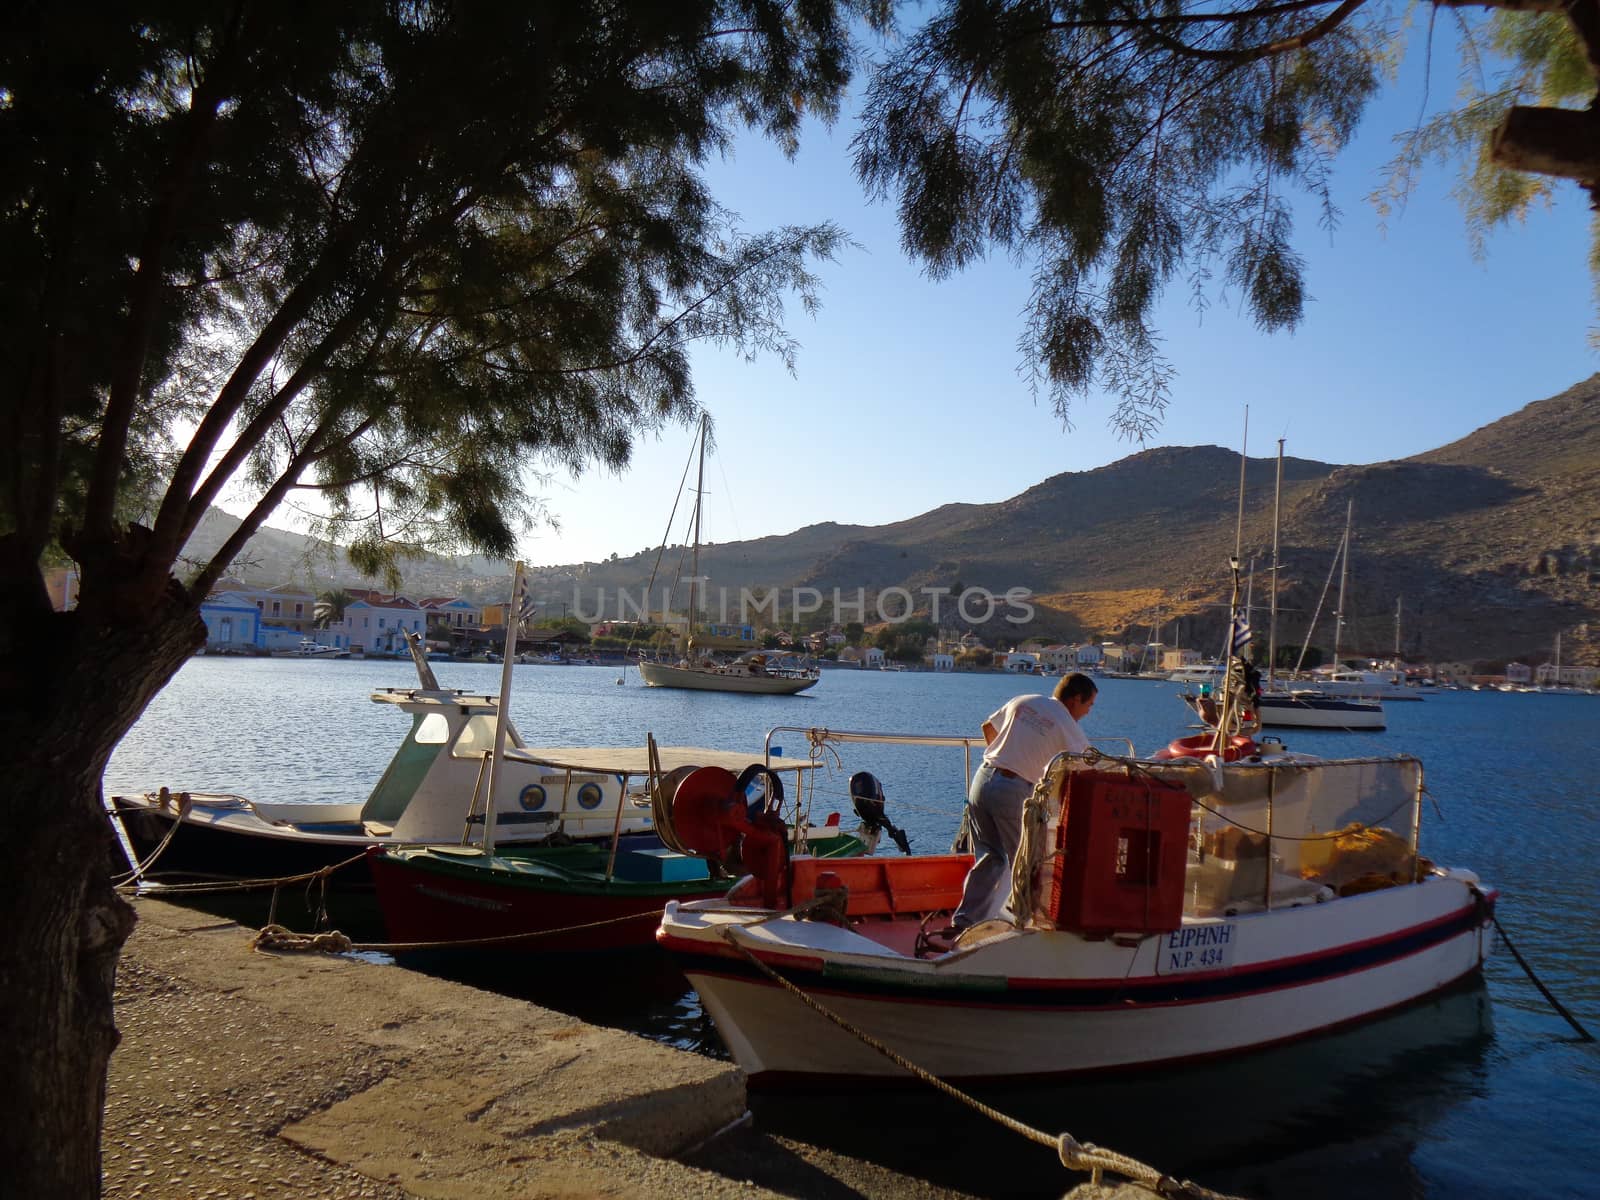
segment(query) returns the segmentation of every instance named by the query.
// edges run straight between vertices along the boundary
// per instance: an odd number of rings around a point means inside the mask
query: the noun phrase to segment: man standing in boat
[[[1086,674],[1074,673],[1061,679],[1050,696],[1031,694],[1016,697],[986,719],[981,727],[988,747],[970,785],[966,814],[975,862],[965,881],[963,898],[951,921],[955,932],[1001,915],[1011,886],[1011,864],[1019,845],[1024,804],[1055,755],[1065,752],[1084,753],[1090,744],[1079,723],[1094,708],[1098,687]]]

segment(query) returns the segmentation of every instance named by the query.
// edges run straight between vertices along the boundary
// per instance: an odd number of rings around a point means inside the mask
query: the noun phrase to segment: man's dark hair
[[[1081,673],[1074,673],[1062,678],[1055,687],[1053,694],[1055,699],[1063,703],[1070,699],[1089,699],[1097,694],[1099,688],[1090,677]]]

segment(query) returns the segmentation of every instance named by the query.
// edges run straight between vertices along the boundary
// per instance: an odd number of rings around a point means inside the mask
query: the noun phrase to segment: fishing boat
[[[131,869],[150,882],[275,879],[344,865],[333,882],[348,887],[371,885],[363,850],[385,844],[458,844],[482,839],[487,794],[494,795],[492,830],[503,846],[605,840],[617,835],[651,835],[654,827],[642,749],[530,748],[503,711],[503,697],[440,687],[418,644],[411,641],[420,687],[379,689],[369,698],[410,716],[412,725],[366,799],[326,804],[258,800],[238,795],[162,788],[142,794],[110,796],[109,810]],[[748,754],[693,747],[659,747],[659,766],[666,772],[706,765],[739,771],[751,760]],[[495,789],[485,788],[494,745],[503,748]],[[797,761],[777,769],[803,771],[807,764]]]
[[[574,762],[555,764],[573,772],[635,775],[653,780],[652,793],[662,799],[653,832],[566,845],[472,844],[388,847],[373,851],[369,862],[389,943],[397,948],[473,952],[483,947],[550,952],[617,949],[650,945],[663,906],[669,901],[724,895],[733,880],[730,870],[756,852],[754,838],[764,837],[769,852],[784,859],[794,852],[822,862],[870,852],[883,826],[864,820],[860,829],[846,831],[835,812],[821,825],[811,826],[799,779],[816,764],[798,761],[742,762],[738,775],[717,764],[669,770],[668,759],[651,760],[652,745],[642,756],[622,751],[574,751]],[[688,804],[723,814],[721,830],[709,836],[681,835],[670,814]],[[787,808],[778,770],[795,775],[794,807]]]
[[[569,778],[585,776],[645,781],[653,828],[647,836],[627,836],[620,807],[615,809],[608,841],[583,845],[501,844],[496,823],[486,823],[476,838],[464,833],[451,844],[380,847],[367,856],[383,921],[396,952],[531,949],[543,951],[597,950],[649,945],[661,906],[672,898],[697,898],[723,893],[735,865],[759,865],[770,873],[793,854],[824,860],[871,851],[877,834],[894,828],[883,817],[881,797],[864,794],[855,802],[863,824],[858,834],[843,830],[837,812],[813,829],[802,779],[818,759],[785,759],[773,752],[770,735],[761,763],[716,753],[692,755],[694,762],[675,762],[648,738],[644,752],[588,750],[519,754],[503,734],[519,621],[509,622],[497,727],[484,762],[488,798],[506,794],[508,773],[529,762]],[[515,567],[511,613],[528,608],[524,564]],[[792,793],[784,789],[783,774],[793,773]],[[597,809],[604,794],[591,794]]]
[[[1017,1080],[1091,1074],[1230,1055],[1350,1025],[1417,1001],[1477,975],[1491,948],[1495,893],[1468,870],[1437,867],[1419,853],[1423,784],[1422,763],[1410,756],[1319,759],[1241,737],[1200,735],[1146,756],[1059,755],[1029,799],[1008,918],[973,926],[951,939],[935,932],[958,903],[970,857],[947,855],[827,862],[797,856],[771,879],[742,881],[727,898],[667,904],[657,936],[696,989],[730,1051],[756,1087],[813,1081],[910,1082],[911,1076],[855,1033],[861,1032],[922,1069],[948,1080]],[[869,741],[881,735],[816,731],[821,742]],[[809,1006],[796,991],[852,1027],[848,1030]]]
[[[704,469],[708,423],[703,415],[695,442],[698,459],[697,487],[690,521],[692,547],[691,574],[688,581],[687,630],[680,646],[681,654],[672,662],[642,655],[636,664],[645,686],[742,694],[791,695],[810,689],[820,681],[820,669],[786,651],[748,650],[730,661],[720,661],[698,633],[699,562],[704,485]]]

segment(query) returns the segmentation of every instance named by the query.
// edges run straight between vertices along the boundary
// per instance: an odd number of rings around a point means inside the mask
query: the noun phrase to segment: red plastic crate
[[[1051,914],[1057,927],[1091,935],[1164,932],[1181,926],[1191,802],[1187,789],[1163,781],[1101,771],[1070,773],[1065,791],[1054,866],[1055,911]]]

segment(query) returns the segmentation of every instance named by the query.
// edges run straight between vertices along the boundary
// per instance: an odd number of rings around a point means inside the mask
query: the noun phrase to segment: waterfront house
[[[1092,643],[1085,643],[1076,647],[1073,654],[1074,665],[1080,668],[1090,669],[1097,668],[1105,664],[1107,656],[1106,647]]]
[[[267,587],[257,587],[225,580],[220,586],[229,594],[242,598],[257,609],[261,623],[287,628],[295,633],[295,642],[312,630],[315,624],[315,596],[308,591],[289,584]]]
[[[257,647],[260,624],[260,612],[251,596],[232,591],[214,593],[201,603],[199,612],[207,630],[206,651],[213,653],[253,653]]]
[[[429,627],[444,626],[454,633],[469,629],[479,629],[482,623],[482,609],[468,600],[458,597],[427,597],[417,602]]]
[[[335,646],[351,649],[362,648],[366,653],[392,654],[405,652],[404,634],[413,632],[424,635],[426,618],[421,608],[414,602],[402,596],[385,599],[358,599],[346,607],[343,620],[332,627]]]
[[[955,661],[952,654],[941,652],[935,652],[930,658],[932,670],[941,673],[954,671]]]
[[[1065,644],[1058,643],[1045,646],[1037,653],[1042,668],[1050,673],[1063,674],[1074,668],[1075,656],[1073,648]]]
[[[883,650],[875,646],[865,647],[861,652],[862,665],[869,668],[883,668],[885,657]]]

